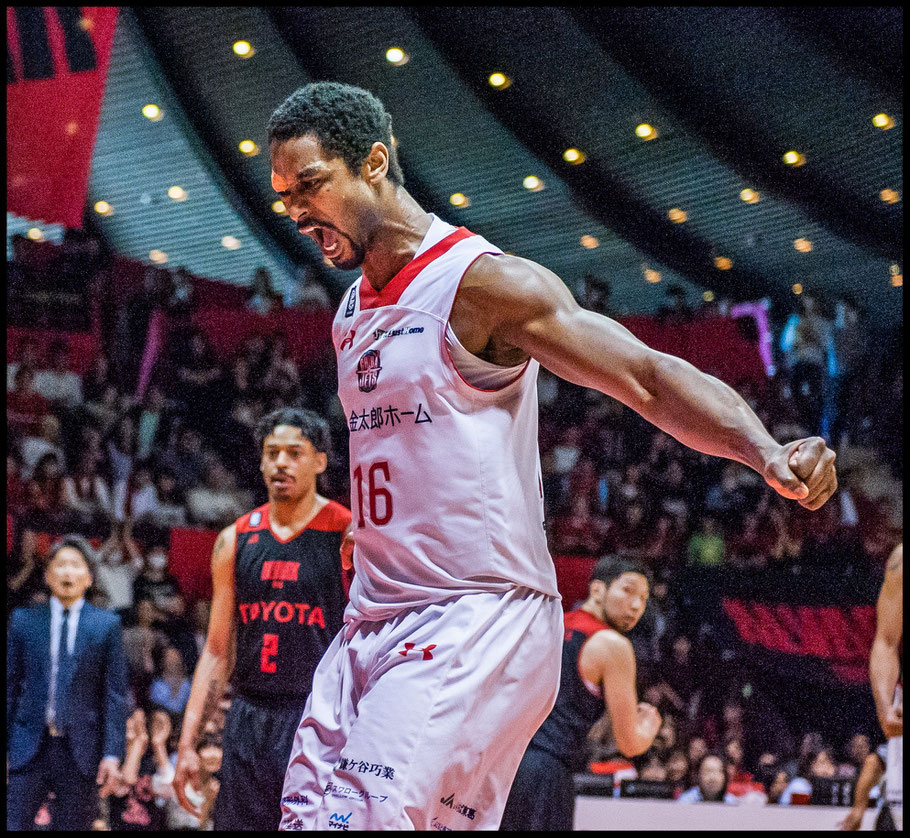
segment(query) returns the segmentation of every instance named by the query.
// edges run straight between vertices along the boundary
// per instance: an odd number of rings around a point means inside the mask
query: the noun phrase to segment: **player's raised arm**
[[[870,680],[880,723],[885,734],[888,738],[902,736],[902,706],[894,706],[894,696],[900,670],[899,648],[902,636],[902,544],[899,544],[890,555],[886,567],[885,577],[877,602],[877,620],[876,633],[870,655]]]
[[[214,547],[211,559],[213,594],[209,626],[205,645],[195,670],[190,696],[186,708],[178,750],[178,757],[173,785],[176,796],[182,807],[199,818],[200,812],[187,798],[185,788],[188,781],[197,792],[201,792],[201,781],[196,746],[199,735],[208,720],[216,710],[234,666],[236,650],[234,555],[236,544],[236,525],[232,524],[220,533]]]
[[[678,357],[652,350],[616,321],[578,306],[568,289],[556,275],[536,263],[515,256],[481,256],[466,273],[458,297],[467,306],[478,330],[472,338],[483,348],[488,342],[505,352],[511,346],[538,360],[543,366],[572,383],[590,387],[614,397],[687,446],[705,453],[738,461],[756,470],[775,491],[813,511],[823,505],[837,488],[833,453],[821,438],[813,437],[778,445],[743,399],[730,387]]]

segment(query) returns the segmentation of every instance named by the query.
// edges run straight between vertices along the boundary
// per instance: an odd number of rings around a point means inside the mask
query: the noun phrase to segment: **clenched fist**
[[[789,499],[795,499],[804,507],[810,510],[817,510],[833,495],[838,485],[834,464],[835,454],[820,437],[811,437],[779,446],[768,459],[762,473],[766,482],[782,496]]]

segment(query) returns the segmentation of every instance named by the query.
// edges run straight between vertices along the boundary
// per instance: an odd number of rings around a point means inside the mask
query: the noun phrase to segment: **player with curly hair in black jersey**
[[[247,513],[219,534],[212,556],[213,601],[205,647],[197,666],[182,728],[173,787],[182,806],[198,817],[199,811],[187,797],[187,784],[199,790],[199,759],[195,747],[230,678],[235,693],[225,725],[220,785],[214,811],[214,829],[278,829],[281,813],[281,793],[293,738],[301,717],[317,663],[341,626],[349,581],[339,555],[352,518],[348,509],[317,494],[317,476],[326,470],[329,439],[327,424],[314,412],[285,407],[266,415],[258,427],[262,474],[268,489],[269,503]]]

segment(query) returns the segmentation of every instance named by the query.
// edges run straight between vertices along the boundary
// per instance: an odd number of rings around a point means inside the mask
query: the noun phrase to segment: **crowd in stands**
[[[807,296],[801,310],[775,327],[777,373],[759,386],[739,389],[780,442],[824,432],[838,452],[840,490],[820,512],[810,513],[776,495],[750,468],[689,450],[614,400],[540,372],[540,450],[549,537],[553,556],[631,555],[643,559],[654,575],[648,614],[633,636],[640,666],[640,696],[660,709],[665,722],[651,750],[634,760],[619,759],[605,723],[590,735],[592,771],[671,782],[683,800],[740,799],[751,794],[774,803],[790,803],[798,778],[855,776],[875,742],[871,727],[835,744],[823,742],[808,708],[804,728],[784,730],[773,742],[746,723],[744,683],[704,676],[734,652],[711,647],[710,637],[679,618],[679,591],[674,583],[687,568],[762,569],[787,564],[814,567],[851,562],[879,574],[900,523],[901,335],[875,335],[846,300],[826,319],[821,301]],[[329,418],[334,448],[319,490],[348,505],[347,427],[333,388],[334,370],[302,368],[289,356],[287,336],[250,337],[229,360],[217,358],[205,333],[190,325],[194,278],[184,271],[151,267],[131,297],[115,312],[94,304],[100,350],[82,374],[74,373],[70,345],[64,333],[50,343],[23,338],[7,366],[7,610],[46,599],[42,562],[53,535],[76,531],[90,539],[97,551],[91,600],[122,615],[132,702],[122,788],[106,805],[110,828],[198,828],[198,822],[179,807],[169,786],[190,679],[207,632],[208,602],[188,601],[168,567],[169,531],[178,526],[220,529],[266,499],[253,430],[259,417],[278,406],[297,402]],[[161,308],[178,324],[143,388],[138,388],[150,319]],[[200,747],[208,803],[214,797],[226,703],[207,727]],[[63,276],[65,293],[99,285],[107,275],[94,247],[77,241],[82,284]],[[725,313],[718,303],[693,311],[677,296],[659,317],[691,320]],[[259,275],[250,307],[267,312],[282,304]],[[582,303],[612,315],[602,284],[589,283]],[[327,306],[324,293],[310,295],[307,305]]]

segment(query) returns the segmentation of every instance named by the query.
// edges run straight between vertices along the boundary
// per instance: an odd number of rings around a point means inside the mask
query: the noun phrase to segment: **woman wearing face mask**
[[[109,538],[103,544],[99,552],[99,560],[95,571],[96,587],[106,598],[105,607],[118,613],[123,617],[132,609],[134,602],[134,593],[135,583],[144,566],[144,562],[140,551],[131,534],[132,519],[127,519],[123,526],[115,522]]]
[[[183,601],[177,579],[167,571],[169,545],[160,543],[152,543],[149,548],[141,575],[135,581],[133,591],[134,601],[145,599],[151,600],[157,609],[167,617],[181,616],[183,612]]]

